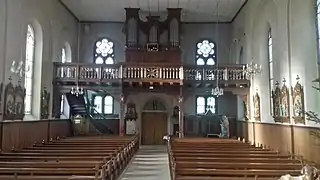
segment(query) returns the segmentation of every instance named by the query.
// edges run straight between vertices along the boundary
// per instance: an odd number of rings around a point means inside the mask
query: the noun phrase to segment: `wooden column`
[[[124,96],[121,92],[120,97],[120,112],[119,127],[119,134],[120,136],[124,136],[125,134],[125,119],[124,121],[125,113],[125,105],[124,100]]]
[[[179,138],[183,138],[184,136],[184,117],[183,102],[184,98],[183,100],[182,87],[180,87],[180,95],[178,100],[179,104]]]

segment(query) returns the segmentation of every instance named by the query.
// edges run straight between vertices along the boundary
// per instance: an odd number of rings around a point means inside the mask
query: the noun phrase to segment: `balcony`
[[[162,84],[166,83],[171,84],[178,84],[182,85],[190,83],[193,84],[195,83],[212,84],[216,83],[217,78],[219,83],[220,84],[226,84],[231,85],[238,84],[244,84],[249,85],[249,81],[246,76],[244,70],[244,65],[235,64],[233,65],[219,65],[219,67],[213,66],[180,65],[156,65],[144,64],[138,65],[124,64],[106,65],[88,64],[66,63],[54,63],[54,83],[61,85],[74,85],[78,79],[80,85],[98,84],[96,85],[105,84],[137,83],[158,83]]]

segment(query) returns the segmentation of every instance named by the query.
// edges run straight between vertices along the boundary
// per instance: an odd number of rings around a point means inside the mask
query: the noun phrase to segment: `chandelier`
[[[262,69],[261,65],[259,65],[255,63],[251,62],[251,63],[246,65],[243,67],[244,73],[245,73],[247,77],[251,77],[255,75],[256,74],[261,73]]]
[[[84,93],[84,89],[79,87],[78,84],[76,87],[72,87],[70,93],[76,96],[83,95]]]
[[[220,88],[219,85],[219,73],[220,75],[219,71],[218,64],[219,61],[217,59],[216,68],[216,73],[215,77],[216,83],[216,87],[211,90],[211,94],[216,97],[218,97],[224,95],[224,89]],[[218,25],[216,27],[216,35],[217,41],[218,43],[219,31]],[[219,13],[218,10],[216,15],[218,18],[219,14]],[[218,1],[217,5],[217,9],[219,9],[218,7],[219,3]],[[219,24],[219,19],[218,22],[217,24],[218,24]]]
[[[79,87],[79,73],[80,75],[79,71],[77,71],[76,76],[76,87],[72,87],[70,91],[71,94],[76,96],[78,97],[79,95],[83,95],[84,93],[84,89]],[[77,46],[78,57],[80,56],[80,47],[78,42],[78,48]],[[80,24],[78,24],[78,34],[80,34]],[[80,61],[79,57],[78,59],[77,64],[78,67],[80,62]],[[79,43],[79,38],[80,38],[78,35],[78,41]]]
[[[224,89],[221,88],[217,85],[214,89],[213,87],[211,94],[217,97],[224,95]]]

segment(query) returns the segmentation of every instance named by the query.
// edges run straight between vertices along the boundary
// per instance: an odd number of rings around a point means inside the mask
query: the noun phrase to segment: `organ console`
[[[140,9],[138,8],[125,8],[126,12],[125,30],[126,38],[126,48],[125,52],[126,56],[126,62],[130,64],[145,63],[153,63],[180,64],[181,60],[180,59],[181,50],[180,52],[180,40],[181,18],[181,8],[167,8],[167,18],[163,21],[160,20],[160,16],[156,16],[150,15],[146,16],[145,20],[141,20]]]

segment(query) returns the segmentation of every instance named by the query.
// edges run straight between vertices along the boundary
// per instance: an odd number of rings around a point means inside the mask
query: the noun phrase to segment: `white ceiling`
[[[182,8],[182,21],[187,22],[230,22],[236,14],[241,7],[247,0],[61,0],[80,21],[100,21],[123,22],[125,19],[125,12],[124,8],[140,8],[141,16],[148,15],[150,11],[152,15],[161,15],[165,16],[166,8]]]

